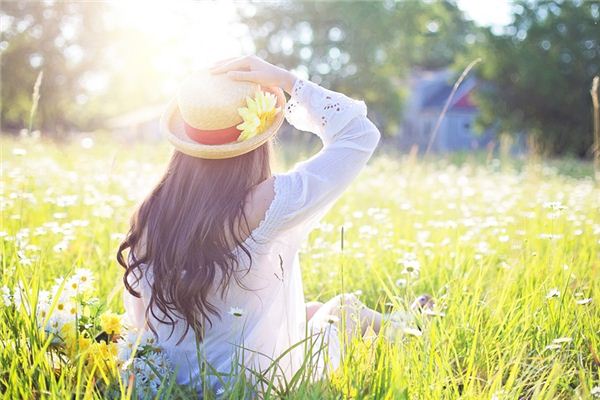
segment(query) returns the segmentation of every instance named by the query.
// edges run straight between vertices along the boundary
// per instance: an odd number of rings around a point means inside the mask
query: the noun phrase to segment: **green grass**
[[[318,383],[297,382],[286,394],[288,398],[463,399],[590,399],[600,382],[600,189],[584,172],[587,167],[579,164],[542,165],[504,161],[434,160],[423,162],[392,155],[376,156],[313,233],[300,255],[307,300],[326,300],[338,293],[358,291],[360,299],[369,306],[385,312],[405,307],[414,296],[424,292],[432,293],[445,316],[428,319],[423,335],[395,342],[354,340],[340,370]],[[163,143],[132,147],[107,140],[86,150],[77,142],[59,145],[50,143],[2,138],[1,219],[2,251],[0,284],[14,289],[20,281],[28,293],[51,287],[56,278],[67,276],[78,267],[93,270],[101,308],[121,312],[121,270],[115,260],[115,252],[134,207],[159,177],[171,151]],[[83,360],[75,363],[58,360],[48,337],[41,334],[27,308],[0,307],[0,392],[7,398],[84,398],[127,397],[125,386],[118,386],[116,378],[92,380],[82,371]],[[186,389],[164,384],[171,397],[186,397]],[[410,273],[406,269],[407,259],[420,267]],[[574,178],[558,173],[573,170],[569,165],[576,165]],[[344,245],[341,251],[341,227],[344,231]]]

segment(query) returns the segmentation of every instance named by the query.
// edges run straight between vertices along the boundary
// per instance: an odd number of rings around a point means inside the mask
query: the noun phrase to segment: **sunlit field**
[[[294,379],[283,392],[272,391],[266,397],[326,399],[353,398],[388,399],[588,399],[600,396],[600,189],[590,177],[562,175],[554,166],[495,159],[454,163],[440,159],[424,162],[402,155],[396,156],[378,154],[310,236],[301,256],[306,298],[324,301],[341,292],[355,292],[364,303],[386,313],[405,311],[416,295],[429,292],[436,299],[433,311],[407,322],[407,331],[392,343],[381,337],[354,340],[340,369],[317,384]],[[161,174],[171,150],[163,143],[131,147],[116,142],[95,143],[89,139],[61,145],[2,137],[2,142],[0,320],[0,392],[8,398],[137,398],[136,386],[157,387],[163,398],[194,398],[191,390],[175,385],[158,353],[146,355],[154,360],[147,383],[121,378],[133,356],[119,337],[123,330],[116,314],[122,314],[121,271],[114,257],[136,203],[143,198]],[[239,385],[221,394],[225,398],[241,398],[244,388]],[[151,349],[151,338],[141,344]]]

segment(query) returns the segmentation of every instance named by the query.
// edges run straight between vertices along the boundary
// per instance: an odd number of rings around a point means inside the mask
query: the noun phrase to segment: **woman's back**
[[[306,356],[304,343],[308,344],[307,335],[314,333],[315,326],[307,325],[304,294],[298,255],[298,250],[309,233],[365,165],[377,145],[380,135],[377,129],[366,117],[366,107],[363,103],[320,87],[310,82],[298,79],[290,92],[291,98],[285,109],[285,117],[296,129],[311,131],[322,139],[324,146],[318,154],[296,165],[288,172],[275,175],[256,185],[246,204],[249,236],[233,250],[237,261],[236,273],[240,280],[231,279],[226,287],[211,287],[206,296],[221,315],[212,319],[212,324],[203,321],[202,341],[191,329],[186,332],[186,321],[177,317],[173,327],[163,322],[165,315],[156,310],[148,313],[150,324],[156,328],[159,342],[178,371],[178,383],[200,385],[201,375],[206,374],[205,384],[217,391],[221,385],[220,379],[210,372],[237,374],[243,369],[251,380],[253,375],[249,370],[259,372],[272,380],[274,375],[288,379],[300,368]],[[141,292],[141,300],[125,292],[125,304],[130,320],[141,328],[145,327],[144,315],[152,295],[153,273],[151,265],[143,265],[145,276],[136,286],[134,278],[130,283]],[[339,342],[328,336],[329,356],[333,364],[339,361]],[[317,375],[324,368],[323,355],[314,369]],[[220,282],[221,270],[215,269],[215,282]],[[282,356],[294,344],[294,349]],[[272,361],[281,356],[274,366]],[[184,272],[180,278],[187,279]],[[211,366],[202,366],[203,361]]]

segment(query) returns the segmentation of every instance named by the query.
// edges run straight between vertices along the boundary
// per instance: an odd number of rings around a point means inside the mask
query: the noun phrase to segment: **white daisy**
[[[80,268],[75,271],[75,272],[73,276],[76,277],[82,286],[87,285],[92,283],[94,279],[94,277],[93,272],[88,269],[84,268]]]
[[[402,329],[402,331],[406,334],[418,337],[422,336],[422,331],[416,328],[414,328],[407,327]]]
[[[562,337],[560,338],[554,339],[553,342],[555,344],[559,344],[568,343],[572,342],[573,339],[570,337]]]
[[[9,308],[12,304],[12,298],[10,290],[5,284],[4,286],[0,287],[0,292],[4,306]]]
[[[590,297],[591,298],[587,298],[581,299],[576,301],[576,304],[581,305],[586,305],[592,302],[592,298]]]

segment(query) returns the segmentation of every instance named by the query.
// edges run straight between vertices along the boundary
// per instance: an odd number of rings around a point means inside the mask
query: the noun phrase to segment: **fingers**
[[[228,61],[225,61],[211,68],[210,72],[215,74],[238,70],[245,70],[250,69],[250,63],[251,59],[248,55],[243,57],[239,57]]]

